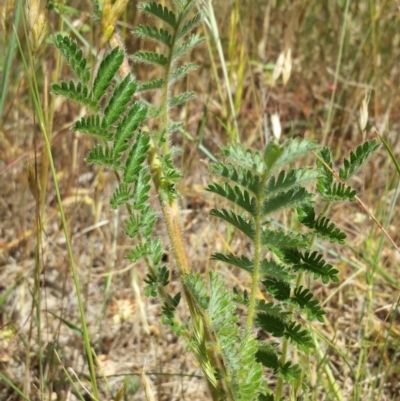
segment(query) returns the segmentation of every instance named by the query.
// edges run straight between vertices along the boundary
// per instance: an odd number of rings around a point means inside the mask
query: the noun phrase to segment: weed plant
[[[52,84],[53,95],[62,96],[82,107],[87,113],[73,124],[72,130],[93,137],[96,144],[87,154],[86,161],[105,169],[115,177],[116,186],[109,204],[114,211],[123,208],[127,215],[124,230],[132,245],[126,256],[132,262],[144,261],[147,268],[144,290],[147,296],[162,299],[162,322],[184,340],[201,369],[211,400],[274,400],[307,398],[310,360],[321,353],[316,336],[326,313],[314,288],[339,282],[339,272],[317,251],[316,242],[324,241],[328,246],[345,245],[346,235],[329,219],[332,204],[358,201],[357,194],[349,182],[379,146],[375,140],[365,142],[352,151],[339,166],[334,165],[331,149],[308,139],[290,139],[281,144],[272,137],[259,152],[247,148],[240,143],[237,114],[241,100],[241,91],[228,98],[232,121],[227,124],[228,141],[209,169],[214,178],[205,189],[220,197],[224,206],[212,209],[210,214],[251,244],[247,254],[213,253],[212,260],[246,271],[251,283],[249,291],[229,287],[216,268],[206,275],[193,269],[180,219],[182,194],[177,188],[183,173],[175,166],[178,149],[171,146],[171,136],[183,126],[172,118],[174,108],[180,108],[196,95],[191,92],[176,93],[176,83],[195,71],[196,64],[184,62],[191,50],[203,42],[196,29],[205,17],[217,43],[218,57],[224,58],[211,1],[175,0],[170,8],[156,2],[141,3],[138,9],[151,17],[154,24],[137,26],[132,34],[155,43],[155,51],[142,50],[128,57],[114,31],[116,22],[127,3],[123,1],[94,3],[95,14],[101,23],[100,47],[111,47],[102,57],[97,68],[93,68],[76,42],[68,36],[58,33],[53,36],[53,42],[68,63],[75,77]],[[85,313],[57,185],[56,189],[69,251],[81,316],[79,332],[84,339],[93,399],[100,400],[91,341],[86,326]],[[128,59],[157,68],[161,75],[149,81],[138,81],[129,69]],[[43,198],[32,168],[29,172],[29,185],[37,203],[37,213],[43,209]],[[343,399],[328,364],[323,368],[334,399]],[[164,223],[170,241],[164,244],[155,231],[157,221]],[[32,51],[39,47],[43,30],[35,30],[31,25]],[[41,240],[38,233],[37,265],[34,291],[40,293],[39,245]],[[1,373],[0,377],[25,400],[30,386],[21,391]],[[170,282],[176,269],[181,291],[172,293]],[[239,2],[236,0],[231,27],[234,31],[239,19]],[[49,141],[45,136],[46,147],[52,174],[56,177]],[[160,105],[145,101],[155,90],[161,94]],[[183,322],[177,310],[178,304],[187,309],[190,318]],[[224,83],[228,86],[233,73],[223,66]],[[170,248],[173,258],[170,265],[164,261],[163,255],[166,248]],[[32,312],[40,312],[40,297],[33,299]],[[40,388],[45,388],[45,372],[40,364]],[[83,399],[68,371],[63,370],[77,394]],[[150,196],[155,192],[159,201],[159,209],[150,203]],[[125,386],[114,399],[129,399]],[[330,109],[324,140],[333,118]],[[228,52],[231,62],[235,54],[233,42]],[[283,213],[291,223],[279,225]],[[35,100],[37,106],[40,97],[37,92]],[[41,126],[47,126],[42,115]],[[389,145],[382,140],[391,155]],[[241,61],[246,53],[241,50]],[[147,398],[152,396],[145,390]]]
[[[157,3],[142,3],[139,9],[157,19],[156,26],[139,25],[132,33],[157,42],[162,50],[137,52],[131,58],[136,62],[161,67],[161,77],[147,82],[138,82],[129,73],[119,77],[118,72],[124,60],[125,52],[115,47],[104,58],[95,74],[90,73],[82,50],[67,36],[55,34],[54,41],[75,74],[75,79],[52,85],[54,95],[61,95],[87,108],[89,113],[73,124],[72,130],[97,137],[100,142],[89,153],[85,160],[111,170],[119,182],[109,202],[112,208],[126,207],[130,216],[125,222],[125,232],[135,243],[126,257],[134,262],[143,257],[148,269],[146,294],[163,300],[163,319],[175,333],[184,338],[202,370],[212,400],[281,400],[285,393],[284,384],[289,385],[297,398],[307,387],[304,377],[305,357],[298,357],[299,363],[294,363],[294,349],[302,355],[309,355],[314,346],[309,324],[314,320],[323,321],[325,313],[313,293],[313,282],[319,280],[326,284],[339,281],[338,271],[313,248],[316,237],[331,243],[343,244],[346,236],[327,216],[333,202],[355,201],[357,193],[347,183],[378,147],[375,139],[360,145],[335,173],[330,148],[319,149],[315,142],[305,139],[292,139],[281,145],[271,139],[262,152],[252,151],[235,142],[223,147],[218,162],[212,165],[211,172],[223,180],[211,182],[206,189],[228,200],[232,208],[213,209],[211,214],[241,232],[252,244],[251,254],[245,255],[214,253],[213,259],[245,270],[251,277],[251,291],[241,293],[235,288],[232,294],[216,271],[211,271],[207,278],[192,269],[187,254],[180,219],[178,182],[182,174],[173,163],[175,150],[170,145],[170,137],[181,125],[171,119],[170,110],[195,96],[189,91],[172,96],[174,83],[195,69],[195,64],[180,62],[187,53],[202,42],[201,35],[192,32],[202,19],[195,0],[178,0],[171,9]],[[182,290],[176,294],[169,293],[170,268],[162,259],[164,244],[153,233],[158,214],[149,204],[152,185],[157,192]],[[290,227],[278,229],[273,224],[275,214],[292,210],[297,218],[296,230]],[[140,99],[140,93],[157,89],[162,93],[160,106],[149,105]],[[174,312],[180,302],[184,302],[190,313],[190,321],[182,323]],[[148,118],[156,120],[158,129],[148,132],[142,128]],[[301,161],[310,153],[315,154],[316,164],[308,167]],[[244,305],[246,321],[240,324],[236,304]],[[265,380],[265,369],[278,378],[275,387]],[[266,340],[258,340],[254,334],[261,329]],[[301,167],[296,167],[299,159]]]

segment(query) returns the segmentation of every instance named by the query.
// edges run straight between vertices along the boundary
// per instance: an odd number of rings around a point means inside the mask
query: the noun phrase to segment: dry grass
[[[227,89],[223,76],[220,56],[209,32],[207,44],[191,55],[200,68],[185,82],[199,97],[180,112],[190,136],[176,135],[173,141],[183,149],[180,161],[184,177],[180,185],[182,196],[182,215],[190,257],[196,270],[205,271],[211,268],[210,255],[225,248],[246,249],[247,243],[209,218],[209,210],[217,201],[202,190],[208,179],[208,152],[213,155],[235,133],[232,111],[227,93],[231,91],[241,142],[250,147],[260,148],[265,142],[264,116],[279,113],[284,136],[303,135],[331,144],[338,160],[362,141],[358,111],[366,90],[371,91],[368,126],[364,137],[374,137],[373,126],[387,138],[396,158],[400,159],[399,128],[400,93],[398,89],[400,48],[399,9],[391,2],[377,0],[351,3],[346,17],[338,2],[252,2],[213,2],[230,85]],[[96,355],[96,368],[102,400],[115,399],[125,380],[128,400],[207,400],[207,394],[199,372],[184,343],[160,323],[160,304],[143,293],[144,266],[131,264],[124,256],[130,244],[123,234],[124,215],[111,212],[108,202],[114,183],[110,175],[82,161],[90,145],[89,140],[67,129],[82,111],[65,101],[48,97],[49,85],[58,74],[67,74],[65,66],[58,71],[57,55],[47,36],[61,28],[71,32],[66,20],[90,43],[96,44],[98,28],[94,26],[89,7],[73,0],[60,15],[53,10],[46,10],[47,34],[34,57],[34,65],[46,121],[51,133],[52,150],[85,305],[89,332]],[[8,2],[1,11],[0,68],[4,81],[0,128],[0,372],[33,400],[76,400],[77,396],[62,367],[66,368],[81,393],[90,388],[88,368],[85,362],[76,297],[56,200],[38,119],[31,98],[31,90],[18,48],[11,49],[8,44],[12,36],[13,2]],[[305,400],[400,400],[400,314],[398,306],[400,285],[399,256],[382,233],[355,203],[333,209],[333,218],[349,235],[348,247],[338,249],[326,246],[323,250],[340,269],[341,282],[338,286],[315,288],[327,311],[326,324],[315,326],[315,338],[319,347],[310,360],[309,373],[311,385]],[[362,200],[388,231],[396,243],[400,244],[398,193],[399,174],[383,148],[354,183]],[[293,70],[288,84],[271,86],[272,66],[279,53],[292,48]],[[118,28],[124,38],[129,53],[148,45],[130,37],[129,32],[137,22],[136,1],[131,1]],[[30,165],[38,172],[46,199],[41,210],[30,190],[27,171]],[[248,278],[242,273],[217,266],[231,285],[246,287]],[[18,396],[0,377],[0,400],[18,400]],[[340,46],[340,34],[345,19],[347,25],[338,77],[334,73]],[[33,307],[32,293],[39,282],[42,306],[38,315]],[[21,21],[18,32],[26,57],[27,43]],[[39,209],[44,233],[40,238],[36,229]],[[155,72],[141,68],[135,73],[146,78]],[[7,66],[7,53],[11,51],[12,63]],[[172,290],[179,290],[177,283],[172,281]],[[160,221],[159,234],[165,235]]]

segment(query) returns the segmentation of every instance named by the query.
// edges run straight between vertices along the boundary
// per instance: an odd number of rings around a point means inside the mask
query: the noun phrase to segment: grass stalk
[[[231,91],[231,86],[229,78],[228,68],[227,68],[224,54],[220,37],[219,32],[218,24],[216,19],[213,5],[212,0],[203,0],[203,5],[206,15],[206,22],[213,36],[217,49],[218,56],[220,60],[229,104],[231,112],[231,116],[233,125],[233,131],[230,131],[230,143],[239,142],[239,131],[236,112],[234,104],[233,97]]]
[[[10,39],[5,50],[6,56],[3,68],[3,78],[1,82],[0,93],[0,122],[4,121],[2,120],[3,113],[5,100],[7,95],[9,82],[12,69],[12,64],[16,47],[17,33],[19,26],[21,18],[22,10],[22,0],[16,0],[16,5],[14,13],[14,25],[15,29],[12,31]]]
[[[342,63],[346,35],[347,27],[347,22],[349,11],[350,0],[346,0],[345,8],[343,16],[343,21],[342,28],[340,36],[339,48],[339,52],[337,58],[334,79],[333,88],[335,89],[337,86],[340,70]],[[335,97],[336,91],[332,90],[329,106],[327,119],[324,127],[322,139],[322,145],[325,145],[327,142],[327,138],[329,131],[330,133],[333,118]]]
[[[85,310],[81,293],[80,284],[77,270],[74,259],[70,237],[68,230],[67,224],[58,183],[57,175],[52,154],[50,141],[40,101],[40,96],[34,77],[30,77],[29,69],[26,62],[19,39],[17,42],[27,75],[36,114],[38,118],[40,127],[45,144],[45,149],[48,158],[58,205],[62,227],[66,241],[67,252],[69,260],[76,292],[82,328],[84,343],[91,381],[94,400],[99,400],[99,395],[96,378],[91,346],[86,321]]]

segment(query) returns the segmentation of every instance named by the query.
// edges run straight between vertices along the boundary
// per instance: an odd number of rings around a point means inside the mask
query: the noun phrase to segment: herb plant
[[[82,51],[73,40],[60,34],[54,35],[54,43],[64,56],[77,79],[64,82],[52,86],[54,94],[63,96],[87,108],[88,114],[74,123],[72,130],[96,137],[99,142],[89,153],[86,160],[112,171],[118,183],[109,203],[113,209],[125,207],[130,215],[125,224],[125,232],[135,244],[126,256],[134,262],[142,257],[147,267],[146,294],[161,298],[163,305],[163,319],[173,331],[184,338],[202,370],[212,400],[280,400],[285,395],[284,384],[289,384],[298,397],[302,389],[303,375],[301,367],[292,360],[290,348],[306,356],[315,347],[309,325],[314,320],[323,321],[325,312],[313,294],[313,281],[320,280],[325,284],[338,281],[338,272],[313,248],[316,239],[342,244],[347,236],[328,218],[332,202],[354,201],[357,193],[347,183],[378,147],[375,140],[364,143],[344,161],[338,175],[334,174],[332,156],[329,148],[318,149],[316,142],[304,139],[292,139],[280,145],[270,140],[263,152],[254,152],[235,142],[222,148],[219,162],[212,165],[211,171],[225,182],[211,182],[206,189],[230,201],[231,208],[213,209],[211,214],[241,232],[253,246],[249,255],[215,253],[212,258],[247,271],[251,278],[251,292],[230,291],[217,273],[212,270],[207,278],[193,271],[188,257],[180,220],[179,196],[176,185],[182,175],[173,163],[174,149],[170,147],[170,135],[182,125],[172,120],[170,110],[195,96],[189,91],[172,97],[174,83],[196,68],[194,64],[181,62],[183,56],[202,42],[201,36],[193,31],[203,17],[197,0],[175,0],[173,10],[153,2],[142,3],[139,10],[154,17],[163,27],[139,25],[132,33],[157,42],[163,51],[138,51],[131,60],[156,66],[162,70],[162,77],[146,82],[139,82],[130,74],[118,75],[126,54],[117,47],[112,49],[101,62],[97,72],[92,75]],[[153,233],[158,214],[149,203],[149,193],[152,187],[156,190],[174,258],[173,262],[178,271],[183,295],[169,293],[170,267],[162,261],[163,243]],[[277,228],[277,215],[292,212],[298,222],[295,230],[289,227]],[[159,90],[162,94],[161,105],[148,105],[139,96],[146,90]],[[184,324],[174,312],[181,301],[185,303],[190,313],[190,320]],[[316,165],[297,168],[299,162],[312,154],[316,156]],[[237,303],[245,305],[246,321],[241,325],[236,308]],[[142,128],[148,118],[155,120],[157,129],[149,132]],[[274,341],[256,339],[256,329],[264,332]],[[266,372],[276,377],[276,383],[266,381]],[[260,299],[260,289],[265,296]]]

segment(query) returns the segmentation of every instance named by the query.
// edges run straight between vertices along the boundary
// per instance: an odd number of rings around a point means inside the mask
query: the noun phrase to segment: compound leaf
[[[357,147],[356,152],[350,152],[350,159],[344,159],[343,163],[343,167],[339,169],[339,175],[342,180],[346,181],[354,175],[364,164],[379,147],[379,145],[375,139],[365,142],[365,143]]]
[[[255,215],[255,209],[256,199],[250,196],[246,190],[242,191],[238,186],[232,187],[227,183],[222,186],[217,183],[213,182],[206,188],[206,190],[217,194],[228,199],[232,202],[241,207],[250,213],[251,215]]]
[[[90,77],[90,72],[86,68],[87,60],[83,57],[83,53],[82,49],[79,49],[76,42],[72,40],[67,36],[63,36],[62,34],[58,33],[52,38],[56,46],[62,53],[66,59],[71,68],[83,84],[88,85]]]
[[[224,220],[232,225],[241,231],[251,239],[254,240],[254,224],[252,221],[248,221],[242,216],[236,214],[232,211],[228,211],[225,209],[217,210],[219,209],[211,209],[211,215],[218,217]]]
[[[108,128],[105,125],[98,114],[90,115],[83,117],[75,122],[71,129],[74,131],[78,131],[82,133],[96,136],[106,141],[110,141],[112,138],[112,134]]]
[[[312,202],[314,195],[310,193],[303,187],[296,187],[298,188],[293,188],[284,192],[281,192],[274,196],[266,199],[263,203],[262,210],[262,214],[265,216],[274,212],[278,210],[291,207],[295,207],[302,204]]]
[[[76,85],[72,80],[68,82],[63,81],[59,84],[53,84],[52,89],[54,94],[63,96],[71,100],[79,103],[90,108],[91,109],[96,111],[100,108],[96,101],[93,101],[90,95],[90,92],[86,84],[79,83]]]
[[[172,28],[176,28],[177,26],[177,18],[175,14],[166,7],[164,7],[160,4],[158,4],[154,2],[143,2],[139,7],[140,10],[146,13],[152,14],[154,16],[162,20],[172,27]]]

